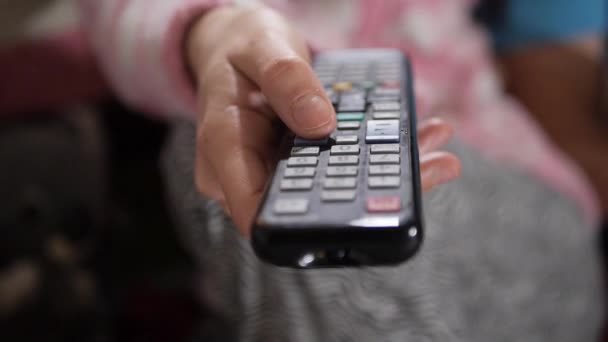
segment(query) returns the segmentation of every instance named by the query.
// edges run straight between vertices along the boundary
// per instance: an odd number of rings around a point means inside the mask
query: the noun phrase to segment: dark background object
[[[109,103],[96,110],[81,108],[61,113],[40,113],[13,120],[4,120],[0,125],[0,207],[0,341],[39,341],[41,337],[48,341],[188,341],[201,314],[192,292],[193,264],[177,242],[173,225],[167,213],[158,165],[158,156],[166,131],[166,125],[127,111],[117,104]],[[10,308],[2,298],[17,298],[10,288],[23,288],[22,300]]]

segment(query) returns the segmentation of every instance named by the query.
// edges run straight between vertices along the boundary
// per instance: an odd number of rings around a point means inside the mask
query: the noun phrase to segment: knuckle
[[[249,7],[243,8],[242,12],[242,16],[239,20],[246,19],[250,19],[264,23],[273,22],[277,20],[283,21],[283,18],[280,13],[273,9],[269,7],[265,6],[253,6]]]
[[[308,66],[307,62],[299,56],[290,56],[288,57],[280,57],[272,60],[261,68],[262,78],[271,85],[279,85],[281,81],[297,73],[301,70],[305,70]]]
[[[207,121],[208,122],[207,118],[205,118],[199,125],[196,131],[196,149],[198,153],[205,150],[205,148],[210,140],[207,127],[208,127]]]

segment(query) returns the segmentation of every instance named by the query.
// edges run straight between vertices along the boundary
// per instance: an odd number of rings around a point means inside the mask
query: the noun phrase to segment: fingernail
[[[294,120],[297,125],[304,129],[313,129],[321,127],[327,124],[331,118],[331,109],[326,101],[321,97],[317,95],[307,95],[297,100],[294,106],[293,113]]]

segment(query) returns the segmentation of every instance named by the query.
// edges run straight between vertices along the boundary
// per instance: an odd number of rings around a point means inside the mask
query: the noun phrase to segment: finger
[[[199,94],[200,104],[201,109],[198,117],[196,141],[195,164],[194,177],[197,190],[206,197],[216,201],[224,210],[229,215],[229,210],[226,203],[226,199],[217,176],[205,147],[205,138],[206,134],[202,128],[205,117],[207,104],[210,98],[216,102],[227,103],[233,102],[239,100],[237,90],[239,85],[237,79],[234,75],[234,69],[226,62],[217,62],[210,67],[211,72],[199,74],[199,82],[206,85]]]
[[[215,200],[224,210],[228,216],[230,216],[230,212],[228,208],[224,194],[214,170],[204,150],[205,149],[200,149],[199,153],[196,154],[195,161],[195,183],[197,190],[207,198]],[[202,143],[197,143],[197,146],[202,145]]]
[[[230,106],[223,109],[217,109],[213,114],[209,113],[204,125],[204,133],[207,137],[204,141],[207,153],[220,183],[234,222],[237,227],[243,234],[248,235],[251,222],[261,199],[266,182],[270,175],[270,170],[266,161],[270,159],[269,151],[272,151],[273,141],[267,138],[261,139],[259,138],[273,136],[272,123],[263,116],[256,113],[247,111],[236,106]]]
[[[459,160],[452,154],[445,152],[434,152],[423,155],[421,158],[421,164],[420,168],[421,172],[421,180],[423,191],[426,192],[441,184],[451,181],[458,177],[461,171],[461,165]]]
[[[235,67],[258,85],[281,120],[295,133],[306,138],[320,138],[328,135],[332,132],[336,125],[334,109],[326,95],[320,82],[317,78],[308,62],[308,57],[305,49],[289,41],[289,35],[282,30],[273,28],[266,31],[240,51],[229,57]]]
[[[418,128],[418,143],[420,154],[428,153],[437,150],[446,144],[450,139],[452,137],[453,131],[452,127],[444,120],[437,118],[433,118],[423,122]]]
[[[273,120],[275,115],[270,112],[263,96],[261,96],[255,85],[248,80],[238,75],[232,66],[226,62],[219,61],[211,66],[209,72],[200,74],[202,84],[206,84],[199,96],[201,110],[198,119],[197,142],[195,179],[198,190],[204,195],[215,200],[224,210],[227,215],[231,217],[231,211],[217,171],[213,164],[215,159],[213,156],[219,153],[221,156],[223,148],[209,148],[210,144],[214,140],[209,138],[214,132],[209,133],[209,125],[205,124],[209,115],[217,114],[232,106],[254,110],[258,114],[266,117],[267,122]],[[221,116],[213,120],[222,120]]]
[[[199,152],[207,157],[221,188],[234,223],[241,232],[248,235],[250,223],[256,211],[271,170],[269,161],[273,158],[278,135],[272,115],[252,109],[260,106],[251,105],[251,94],[255,92],[255,85],[237,74],[223,72],[215,74],[210,74],[206,80],[207,84],[217,84],[221,86],[207,88],[204,95],[202,120],[199,129]]]

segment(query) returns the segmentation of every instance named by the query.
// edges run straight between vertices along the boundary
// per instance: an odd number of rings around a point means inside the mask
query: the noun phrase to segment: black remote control
[[[253,224],[252,233],[252,245],[257,255],[263,260],[276,265],[301,268],[332,267],[397,264],[413,256],[423,241],[421,193],[414,99],[412,89],[412,76],[409,61],[399,50],[385,49],[348,49],[321,53],[315,58],[314,69],[336,109],[338,126],[329,138],[320,140],[307,140],[288,134],[280,148],[280,159]]]

